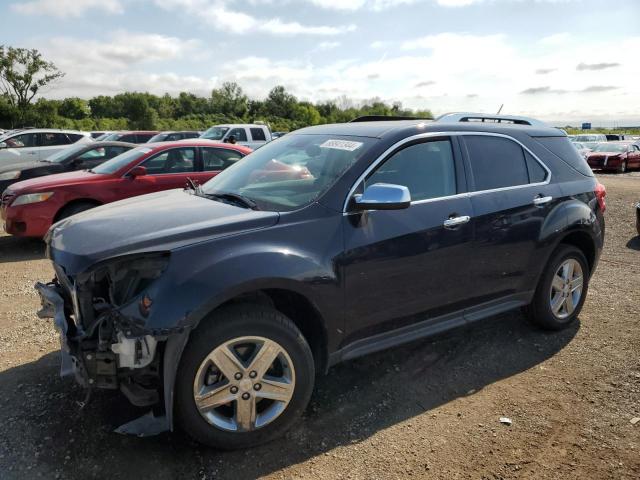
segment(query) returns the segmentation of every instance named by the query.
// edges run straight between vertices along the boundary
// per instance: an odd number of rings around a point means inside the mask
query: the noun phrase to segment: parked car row
[[[191,131],[101,131],[84,132],[69,130],[45,129],[23,129],[7,131],[0,131],[0,167],[12,163],[28,162],[42,160],[68,146],[77,143],[85,143],[93,141],[115,141],[138,144],[200,138],[239,145],[243,145],[252,149],[258,148],[274,139],[268,126],[261,124],[227,124],[213,126],[205,132]]]
[[[249,153],[251,149],[238,145],[222,144],[200,139],[163,142],[138,146],[130,143],[105,141],[64,151],[54,158],[50,158],[45,161],[26,165],[22,169],[1,173],[0,188],[7,185],[0,199],[0,211],[6,232],[14,235],[30,237],[43,237],[53,223],[83,211],[114,201],[158,191],[184,187],[187,183],[202,184]],[[54,172],[67,172],[50,175]]]
[[[88,388],[118,389],[135,405],[149,407],[154,413],[120,426],[119,432],[146,435],[179,427],[203,443],[226,449],[254,446],[284,433],[306,409],[317,374],[340,362],[521,307],[541,327],[558,331],[572,324],[581,309],[604,242],[605,190],[562,132],[531,119],[477,114],[450,114],[430,123],[421,120],[367,121],[311,127],[288,134],[248,154],[247,147],[219,142],[239,134],[233,125],[208,132],[217,142],[201,139],[139,145],[90,170],[36,178],[8,186],[2,198],[2,217],[16,233],[39,235],[63,215],[88,208],[86,201],[106,203],[137,193],[157,192],[105,205],[58,221],[46,232],[47,253],[54,265],[56,280],[36,286],[43,306],[39,316],[53,318],[61,334],[63,371]],[[160,192],[162,182],[191,183],[191,188]]]
[[[640,169],[640,138],[621,134],[584,134],[580,135],[568,136],[573,145],[586,160],[589,165],[593,170],[612,171],[623,173],[630,169]]]

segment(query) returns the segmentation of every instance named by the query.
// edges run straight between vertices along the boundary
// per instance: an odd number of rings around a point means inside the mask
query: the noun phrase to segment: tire
[[[625,161],[623,161],[620,165],[618,169],[618,173],[622,173],[620,174],[626,173],[627,169],[627,162]]]
[[[525,312],[530,321],[543,329],[552,330],[561,330],[572,324],[581,312],[587,293],[590,272],[586,258],[582,251],[573,246],[561,244],[555,251],[540,278],[532,303],[525,308]],[[566,262],[574,266],[579,265],[582,278],[579,299],[574,292],[568,293],[578,284],[574,281],[572,285],[562,285],[568,290],[560,292],[553,284],[558,271]],[[567,294],[558,311],[554,312],[552,305],[553,300],[562,301],[562,294]],[[577,267],[572,270],[577,272]],[[569,296],[572,297],[569,303]],[[573,309],[569,311],[572,305]]]
[[[175,388],[176,405],[175,410],[177,422],[180,428],[196,440],[207,445],[226,450],[250,447],[264,443],[284,434],[300,416],[308,404],[314,386],[315,374],[314,360],[308,344],[298,328],[284,315],[272,308],[259,305],[243,304],[225,307],[203,322],[191,335],[180,362]],[[275,346],[282,349],[268,371],[273,373],[277,369],[284,376],[289,373],[289,400],[277,401],[258,397],[268,394],[274,378],[267,374],[249,378],[255,371],[248,368],[242,372],[231,373],[240,369],[232,363],[225,368],[230,374],[226,376],[211,358],[221,358],[215,354],[230,345],[234,358],[238,358],[235,342],[239,342],[240,349],[246,349],[244,341],[251,342],[260,338],[265,342],[254,350],[248,349],[248,357],[243,360],[243,367],[249,367],[265,345]],[[215,390],[225,393],[218,402],[227,402],[202,413],[196,401],[196,393],[205,396]],[[263,412],[255,414],[255,421],[247,428],[242,427],[240,409],[246,412],[247,405],[254,405],[252,412]],[[239,374],[243,375],[241,380],[228,377]],[[262,391],[257,391],[256,383],[262,385]],[[276,385],[287,385],[284,381]]]
[[[83,202],[81,203],[76,203],[69,205],[65,206],[59,213],[56,218],[56,222],[57,221],[64,219],[77,214],[93,208],[97,207],[98,205],[88,202]]]

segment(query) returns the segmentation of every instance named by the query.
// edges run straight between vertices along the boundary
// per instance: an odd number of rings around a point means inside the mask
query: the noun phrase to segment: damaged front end
[[[154,308],[154,282],[161,277],[169,262],[169,253],[161,252],[126,256],[101,262],[85,272],[72,276],[67,274],[63,266],[54,263],[56,278],[48,284],[36,283],[36,289],[40,293],[43,309],[37,314],[42,318],[53,318],[56,328],[60,332],[62,362],[61,375],[73,375],[80,384],[89,389],[119,389],[134,406],[153,406],[153,415],[141,418],[141,428],[127,424],[119,431],[141,435],[158,433],[169,428],[164,412],[162,362],[166,341],[174,331],[165,329],[148,329],[145,320]],[[159,420],[150,422],[150,418]]]

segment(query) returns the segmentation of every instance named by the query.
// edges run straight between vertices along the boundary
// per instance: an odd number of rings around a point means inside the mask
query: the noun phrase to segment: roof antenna
[[[501,112],[504,106],[504,104],[502,104],[499,109],[496,115],[499,115]]]

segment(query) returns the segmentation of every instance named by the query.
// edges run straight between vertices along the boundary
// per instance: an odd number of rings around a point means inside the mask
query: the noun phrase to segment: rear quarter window
[[[587,162],[571,144],[567,137],[536,137],[535,140],[542,145],[549,151],[569,165],[580,173],[584,175],[593,177],[594,175]]]

